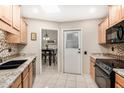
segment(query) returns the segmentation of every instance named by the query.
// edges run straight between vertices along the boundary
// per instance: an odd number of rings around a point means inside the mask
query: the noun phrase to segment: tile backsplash
[[[0,57],[6,57],[11,56],[17,54],[18,54],[18,48],[17,44],[10,44],[6,43],[6,39],[5,38],[6,34],[7,33],[1,30],[0,31],[0,51],[3,50],[1,53],[0,52]],[[11,48],[11,52],[8,51],[7,48]],[[6,49],[4,50],[2,49]]]
[[[113,44],[109,45],[108,49],[108,53],[113,54],[119,56],[124,56],[124,44],[123,43],[121,44]],[[112,46],[114,49],[114,51],[112,51]]]

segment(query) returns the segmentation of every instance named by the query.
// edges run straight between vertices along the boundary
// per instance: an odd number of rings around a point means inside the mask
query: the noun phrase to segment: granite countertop
[[[118,69],[114,68],[113,70],[118,74],[122,76],[124,79],[124,69]]]
[[[7,61],[16,60],[20,60],[27,59],[27,61],[17,68],[15,69],[1,70],[0,71],[0,88],[7,88],[11,86],[11,85],[16,79],[24,70],[32,61],[36,56],[33,54],[28,54],[24,55],[21,55],[16,57],[9,60]]]
[[[108,54],[98,53],[94,53],[90,56],[93,57],[95,59],[116,59]]]

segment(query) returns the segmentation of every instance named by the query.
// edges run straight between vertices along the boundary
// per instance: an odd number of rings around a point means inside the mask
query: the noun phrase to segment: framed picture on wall
[[[36,41],[37,39],[37,33],[33,32],[31,34],[31,39],[32,41]]]

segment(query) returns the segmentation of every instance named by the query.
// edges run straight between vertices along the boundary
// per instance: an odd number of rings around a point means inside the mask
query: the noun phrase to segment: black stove
[[[113,88],[115,84],[115,71],[114,73],[113,68],[124,68],[124,61],[115,59],[98,59],[96,60],[95,69],[95,80],[98,86],[102,88]]]

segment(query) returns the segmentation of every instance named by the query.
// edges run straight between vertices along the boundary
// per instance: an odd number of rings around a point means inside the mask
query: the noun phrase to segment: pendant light
[[[50,38],[47,33],[47,30],[46,33],[43,38],[43,40],[47,40],[46,41],[50,39]]]

